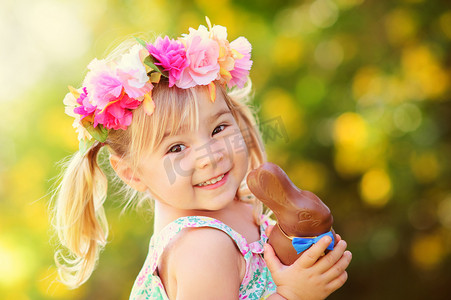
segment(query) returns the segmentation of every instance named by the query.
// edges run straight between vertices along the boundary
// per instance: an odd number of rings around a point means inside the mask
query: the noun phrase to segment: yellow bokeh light
[[[377,163],[384,159],[385,152],[387,145],[380,133],[377,129],[371,129],[365,119],[358,113],[348,112],[341,115],[335,120],[333,130],[333,136],[336,150],[334,160],[336,170],[344,177],[350,177],[361,174],[366,171]]]
[[[339,147],[336,151],[334,158],[334,164],[336,169],[342,176],[347,177],[351,177],[360,174],[365,171],[368,167],[368,161],[365,160],[366,156],[363,155],[362,151],[354,149],[348,148]]]
[[[270,161],[280,166],[286,166],[291,164],[292,162],[292,157],[289,156],[287,151],[280,151],[280,147],[279,147],[275,144],[271,143],[267,143],[266,145],[265,143],[265,150],[267,154],[268,161]]]
[[[303,53],[303,45],[300,39],[296,38],[292,38],[284,36],[278,36],[274,43],[273,56],[273,61],[276,66],[275,70],[283,71],[285,69],[293,69],[300,65],[302,61]]]
[[[324,41],[318,44],[315,51],[315,59],[319,66],[323,67],[322,68],[330,70],[335,69],[342,63],[344,55],[343,47],[337,39],[330,40]]]
[[[371,66],[367,66],[360,69],[357,73],[353,79],[353,82],[352,86],[354,98],[358,99],[368,94],[377,94],[383,89],[382,84],[380,80],[379,80],[381,75],[379,69],[375,67]]]
[[[337,20],[339,15],[339,11],[337,6],[334,1],[328,0],[316,0],[310,5],[309,12],[310,18],[313,24],[321,28],[326,28],[332,26]]]
[[[421,153],[422,154],[413,153],[410,160],[411,167],[414,175],[418,182],[422,183],[426,183],[434,181],[438,176],[440,172],[440,165],[435,153],[431,152]]]
[[[262,116],[261,123],[270,122],[280,117],[288,135],[288,139],[294,139],[303,135],[305,131],[305,127],[303,115],[301,109],[295,105],[295,101],[291,95],[284,90],[279,88],[274,88],[265,94],[262,104]],[[280,138],[280,141],[286,142],[286,141]]]
[[[443,243],[444,238],[438,233],[435,234],[420,236],[416,238],[413,242],[411,250],[411,257],[415,265],[420,268],[426,270],[434,269],[436,267],[441,263],[446,253],[444,244]]]
[[[0,239],[0,286],[5,286],[10,287],[19,284],[24,280],[25,280],[29,277],[35,266],[34,260],[35,258],[31,250],[19,245],[15,242],[8,239]]]
[[[436,98],[443,94],[448,88],[450,78],[447,72],[441,66],[437,59],[428,47],[424,45],[417,45],[405,49],[402,54],[402,66],[406,78],[407,84],[418,87],[412,91],[417,94],[416,97],[432,98]]]
[[[315,193],[319,192],[324,188],[326,181],[326,170],[324,166],[319,163],[311,161],[300,161],[293,164],[292,163],[288,172],[290,177],[293,181],[299,188],[311,191]]]
[[[388,38],[389,42],[392,44],[397,45],[412,39],[417,31],[417,25],[412,15],[408,10],[402,9],[395,9],[388,14],[385,19],[385,28]]]
[[[365,173],[361,180],[360,189],[361,195],[364,202],[374,207],[381,207],[385,205],[390,198],[392,191],[392,185],[389,177],[387,173],[384,169],[378,168],[374,168]]]
[[[364,119],[358,114],[350,112],[348,112],[341,115],[335,120],[334,129],[334,139],[337,146],[341,147],[359,149],[363,148],[367,144],[368,132],[368,127]]]
[[[396,105],[407,100],[408,100],[410,91],[406,89],[410,88],[399,76],[393,75],[387,75],[381,78],[382,84],[384,87],[380,94],[380,98],[386,103],[392,103]]]
[[[426,94],[422,85],[418,83],[418,80],[422,80],[424,76],[423,74],[417,75],[418,72],[412,72],[405,76],[400,76],[396,74],[385,74],[376,67],[371,66],[367,66],[360,69],[356,74],[353,79],[352,87],[354,99],[356,99],[360,105],[366,106],[384,104],[382,105],[392,104],[397,105],[411,99],[415,99],[415,100],[424,98]],[[447,77],[445,73],[439,72],[436,76],[444,88],[446,87]],[[427,86],[427,93],[433,93],[434,88]],[[417,79],[419,75],[421,79]]]
[[[396,127],[400,130],[404,132],[409,132],[414,131],[421,125],[422,121],[422,114],[420,109],[415,104],[411,103],[405,103],[396,107],[393,114],[393,122]]]

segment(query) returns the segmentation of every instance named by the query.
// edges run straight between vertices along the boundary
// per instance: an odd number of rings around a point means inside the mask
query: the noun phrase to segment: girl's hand
[[[326,236],[307,250],[290,266],[283,265],[275,254],[273,249],[269,244],[265,244],[264,258],[277,287],[277,294],[289,300],[294,299],[323,299],[342,286],[346,281],[348,276],[346,270],[351,260],[352,256],[351,251],[345,251],[347,246],[346,242],[337,235],[338,242],[333,250],[322,256],[331,241],[330,237]]]

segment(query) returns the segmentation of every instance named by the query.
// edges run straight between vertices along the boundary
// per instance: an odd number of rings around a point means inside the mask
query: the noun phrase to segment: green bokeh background
[[[58,162],[77,150],[77,138],[62,103],[68,85],[80,86],[90,60],[95,57],[101,58],[124,38],[138,33],[165,34],[175,37],[204,22],[204,16],[208,15],[212,23],[227,26],[230,41],[242,35],[248,38],[253,46],[254,65],[251,71],[256,104],[262,121],[281,119],[287,136],[265,134],[269,160],[280,164],[300,187],[317,193],[332,210],[335,220],[335,229],[346,240],[353,255],[348,281],[343,288],[331,295],[330,299],[448,299],[451,292],[451,73],[451,3],[447,0],[355,0],[259,1],[215,0],[178,1],[86,0],[4,0],[0,5],[0,102],[2,106],[0,124],[0,299],[126,299],[145,258],[152,229],[152,217],[148,211],[127,211],[121,214],[123,199],[112,192],[106,204],[110,230],[109,242],[91,279],[79,289],[69,291],[56,281],[53,253],[56,245],[48,211],[51,190],[59,171]]]

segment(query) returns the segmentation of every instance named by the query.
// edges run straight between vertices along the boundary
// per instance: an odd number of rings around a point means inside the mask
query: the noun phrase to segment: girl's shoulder
[[[235,240],[225,232],[215,227],[207,226],[185,228],[174,237],[163,252],[161,259],[158,265],[158,272],[169,297],[175,296],[176,291],[183,291],[184,296],[191,295],[194,299],[199,286],[208,287],[212,287],[212,291],[216,296],[218,292],[223,293],[223,297],[227,298],[237,294],[244,276],[246,267],[245,261],[238,248]],[[221,287],[221,291],[216,290],[219,285]],[[202,292],[208,292],[204,287]]]
[[[206,226],[184,227],[166,244],[162,257],[171,257],[176,261],[182,265],[185,258],[189,258],[192,262],[197,257],[201,256],[201,254],[212,258],[221,254],[236,254],[239,258],[240,254],[239,247],[237,247],[241,242],[239,237],[235,236],[233,230],[229,231],[227,227],[219,226]]]
[[[210,252],[208,253],[219,252],[220,253],[227,249],[231,249],[238,255],[246,251],[247,241],[243,236],[224,223],[216,219],[202,216],[190,216],[177,219],[161,230],[156,236],[152,237],[153,242],[157,248],[164,248],[164,252],[161,252],[163,257],[176,252],[178,258],[181,258],[193,252],[198,253]]]

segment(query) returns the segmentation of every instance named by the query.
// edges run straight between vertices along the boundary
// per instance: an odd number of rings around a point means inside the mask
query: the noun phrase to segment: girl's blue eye
[[[176,144],[178,145],[175,145],[169,148],[168,152],[166,153],[175,153],[180,152],[186,148],[186,146],[181,144]]]
[[[221,125],[217,126],[213,131],[212,134],[214,135],[222,131],[226,128],[226,125]]]

